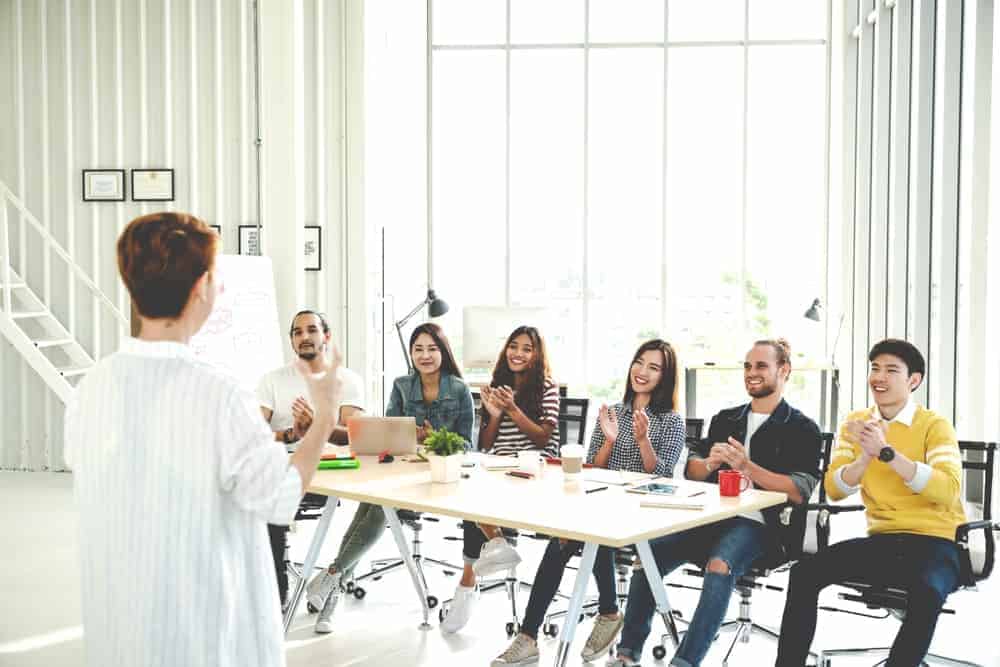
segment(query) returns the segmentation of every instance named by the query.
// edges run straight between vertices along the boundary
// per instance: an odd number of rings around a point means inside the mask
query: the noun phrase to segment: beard
[[[317,356],[318,352],[315,347],[309,346],[304,351],[301,346],[297,352],[298,357],[306,361],[310,361],[314,360]]]
[[[775,393],[775,388],[773,385],[763,384],[760,387],[753,389],[748,388],[748,394],[754,398],[762,398],[767,397]]]

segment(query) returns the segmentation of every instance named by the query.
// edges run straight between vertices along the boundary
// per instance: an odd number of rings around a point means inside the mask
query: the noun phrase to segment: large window
[[[828,118],[828,0],[753,0],[563,0],[542,3],[531,0],[430,0],[430,241],[433,245],[432,283],[453,307],[443,322],[461,355],[463,306],[543,306],[549,309],[546,327],[554,375],[574,393],[610,400],[619,397],[630,356],[641,340],[660,335],[678,346],[685,364],[737,365],[751,338],[772,334],[790,337],[800,365],[825,359],[823,329],[801,318],[814,297],[826,298]],[[707,384],[731,401],[740,399],[739,388]],[[699,388],[699,405],[715,405]]]

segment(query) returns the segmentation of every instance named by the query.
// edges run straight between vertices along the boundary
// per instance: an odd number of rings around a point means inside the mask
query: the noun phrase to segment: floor
[[[76,525],[70,474],[0,472],[0,600],[0,667],[62,667],[80,664],[82,634],[77,566]],[[435,613],[430,631],[417,629],[421,619],[419,604],[406,573],[402,569],[368,585],[365,600],[345,598],[337,612],[337,630],[323,638],[312,633],[312,618],[302,609],[286,642],[289,666],[418,665],[485,665],[508,645],[504,627],[509,615],[507,598],[502,592],[484,596],[473,620],[460,635],[444,636],[438,629]],[[996,616],[1000,593],[1000,577],[994,577],[977,592],[960,592],[950,597],[949,606],[960,613],[941,618],[932,650],[990,667],[1000,667],[1000,643],[992,639],[997,631]],[[822,611],[816,646],[877,645],[889,642],[897,626],[896,621],[877,621]],[[443,540],[444,536],[459,534],[452,521],[443,521],[424,530],[425,554],[453,561],[460,560],[460,542]],[[773,665],[774,644],[756,636],[747,644],[736,647],[730,665]],[[764,590],[754,593],[753,616],[770,626],[778,623],[784,598],[782,592]],[[336,513],[322,560],[328,560],[353,513],[353,504],[347,503]],[[519,549],[525,559],[519,573],[530,580],[545,544],[523,539]],[[427,569],[430,590],[440,598],[450,597],[457,579],[434,568]],[[672,605],[683,613],[693,611],[697,593],[672,587],[669,592]],[[311,535],[311,524],[305,524],[292,538],[293,554],[301,559]],[[721,635],[703,664],[719,665],[729,645],[730,635]],[[580,664],[579,651],[591,627],[586,620],[578,630],[570,664]],[[550,664],[555,655],[557,639],[541,640],[542,664]],[[373,552],[373,557],[396,555],[391,539],[387,535]],[[676,573],[669,581],[696,585],[698,580]],[[834,665],[871,665],[876,661],[842,659]],[[647,643],[644,665],[657,665],[652,656],[652,643]],[[822,601],[826,604],[839,604],[832,589]],[[783,587],[784,579],[778,574],[772,583]],[[663,629],[657,621],[653,632]],[[734,602],[731,616],[739,610]],[[563,589],[569,591],[569,576]]]

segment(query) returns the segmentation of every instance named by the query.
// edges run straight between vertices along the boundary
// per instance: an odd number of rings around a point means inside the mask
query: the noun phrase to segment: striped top
[[[515,456],[519,451],[540,450],[545,456],[558,457],[559,443],[559,419],[560,399],[557,385],[547,378],[543,387],[542,400],[542,409],[538,424],[550,423],[554,427],[547,444],[544,448],[539,448],[527,435],[523,433],[506,413],[502,413],[498,431],[491,453],[496,455],[507,456]]]
[[[127,339],[118,352],[100,361],[82,381],[65,413],[65,459],[73,469],[75,499],[78,508],[85,665],[275,666],[285,664],[280,609],[266,523],[287,524],[293,518],[302,492],[300,475],[263,420],[256,400],[230,379],[197,361],[188,345]]]
[[[647,410],[645,414],[649,417],[648,438],[656,455],[657,462],[653,474],[672,477],[677,462],[685,446],[686,427],[684,419],[675,411],[656,413]],[[606,467],[611,470],[621,470],[646,473],[641,453],[633,432],[633,414],[631,403],[618,403],[608,408],[616,413],[618,427],[618,435]],[[598,418],[595,424],[587,456],[587,463],[593,463],[598,452],[605,442],[605,437]]]

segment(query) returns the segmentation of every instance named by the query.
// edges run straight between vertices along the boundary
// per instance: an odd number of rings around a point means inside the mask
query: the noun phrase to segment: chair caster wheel
[[[559,632],[559,626],[551,623],[546,625],[543,629],[543,634],[549,637],[556,637]]]
[[[345,587],[345,591],[348,593],[353,593],[355,586],[354,582],[348,582]]]
[[[443,622],[445,619],[447,615],[446,608],[442,606],[439,610],[438,612],[438,616],[439,622]]]
[[[307,609],[308,613],[313,614],[318,613],[319,610],[311,603],[307,602]]]
[[[508,622],[505,627],[506,633],[508,638],[512,638],[519,630],[520,628],[512,622]]]
[[[355,586],[352,592],[354,597],[358,600],[362,600],[366,595],[366,590],[359,586]]]
[[[438,598],[432,595],[429,595],[426,600],[429,609],[437,608],[439,602]]]
[[[662,646],[653,646],[652,652],[654,659],[659,660],[663,660],[666,655],[666,649]]]

